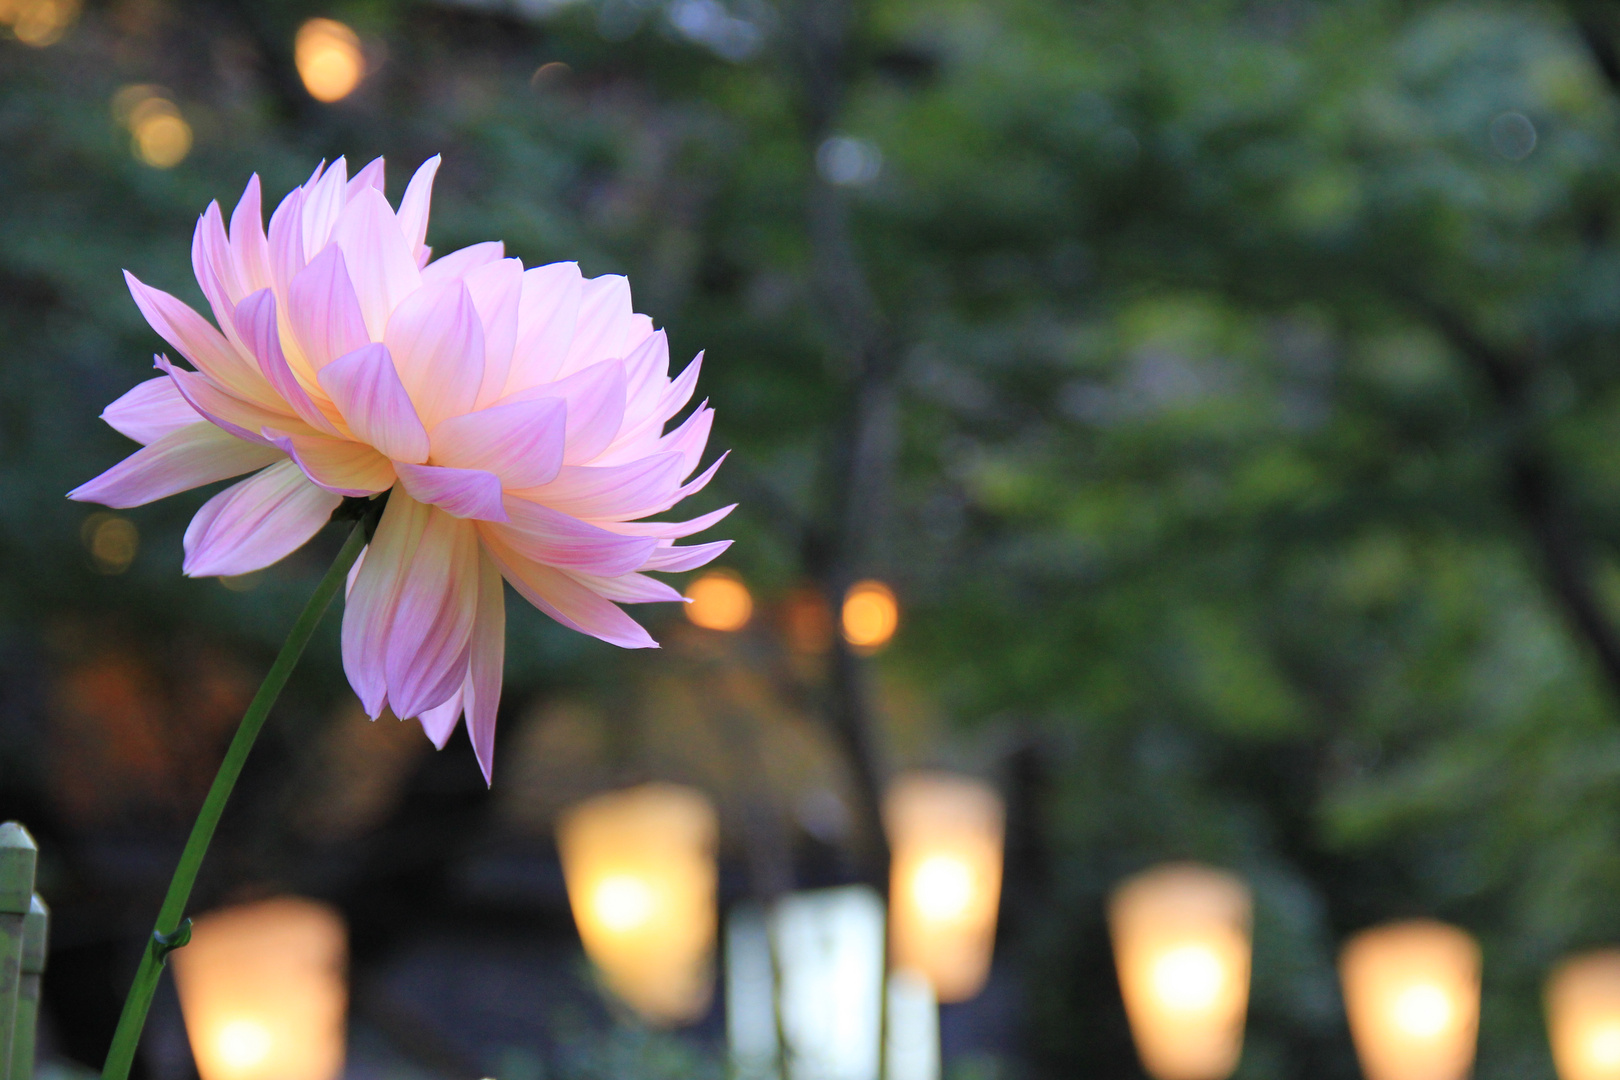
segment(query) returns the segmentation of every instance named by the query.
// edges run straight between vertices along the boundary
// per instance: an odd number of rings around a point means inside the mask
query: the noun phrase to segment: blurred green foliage
[[[906,608],[901,639],[875,664],[925,693],[969,746],[983,728],[1037,752],[1020,790],[1036,841],[1002,938],[1020,995],[1021,1065],[1029,1075],[1130,1075],[1100,922],[1102,897],[1122,873],[1167,856],[1204,858],[1248,874],[1258,894],[1254,1003],[1242,1078],[1355,1076],[1334,982],[1336,945],[1354,929],[1397,914],[1436,914],[1480,934],[1487,962],[1479,1077],[1551,1077],[1539,1013],[1540,979],[1564,951],[1620,939],[1620,682],[1573,611],[1583,595],[1605,623],[1620,606],[1620,96],[1602,72],[1608,9],[1543,3],[1256,0],[873,0],[852,13],[847,52],[816,81],[802,74],[803,18],[836,5],[602,0],[598,3],[333,4],[367,40],[375,69],[355,97],[328,108],[304,96],[291,69],[290,40],[311,4],[124,0],[90,7],[60,44],[0,46],[0,634],[23,652],[66,613],[165,640],[206,633],[263,653],[277,642],[322,556],[297,557],[249,594],[179,577],[180,534],[201,493],[134,511],[142,548],[125,575],[93,574],[77,531],[87,511],[61,496],[128,450],[94,415],[144,373],[156,341],[123,293],[119,267],[193,299],[186,257],[190,222],[210,198],[231,203],[253,170],[278,197],[324,156],[388,154],[392,195],[423,156],[445,153],[430,239],[440,251],[495,237],[528,262],[578,258],[588,273],[625,272],[682,359],[705,347],[719,446],[735,450],[713,500],[740,498],[733,563],[769,595],[806,575],[805,549],[786,521],[836,522],[837,449],[861,383],[816,276],[812,194],[830,191],[851,214],[854,249],[897,352],[891,470],[882,478],[881,527],[857,568],[895,582]],[[636,661],[514,612],[508,695],[621,677]],[[136,161],[108,103],[121,84],[166,85],[197,133],[193,154],[169,172]],[[333,644],[313,651],[304,693],[328,694],[338,676]],[[806,114],[820,106],[844,144],[819,146]]]

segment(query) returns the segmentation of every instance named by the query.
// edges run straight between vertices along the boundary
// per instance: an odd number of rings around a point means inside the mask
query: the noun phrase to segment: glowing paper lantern
[[[874,1080],[878,1077],[886,910],[880,896],[865,885],[793,893],[772,904],[768,919],[756,904],[740,905],[727,920],[726,979],[727,1031],[734,1073],[738,1080]],[[886,1071],[887,1080],[940,1080],[938,1005],[928,982],[915,972],[895,971],[888,980]],[[786,1053],[779,1047],[778,1032],[787,1039]],[[786,1065],[786,1078],[778,1074],[778,1061]]]
[[[899,618],[898,603],[892,590],[880,581],[867,580],[855,584],[847,591],[841,614],[841,620],[844,637],[858,652],[876,652],[887,644],[897,630]]]
[[[1138,1053],[1146,1070],[1158,1080],[1223,1080],[1235,1070],[1241,1053],[1250,977],[1252,901],[1248,887],[1234,875],[1188,862],[1162,866],[1131,877],[1114,891],[1109,906],[1109,922],[1120,986]]]
[[[663,1024],[690,1022],[705,1014],[712,994],[712,965],[717,926],[717,816],[709,800],[695,789],[659,783],[598,796],[573,808],[559,823],[557,837],[571,906],[584,946],[611,989],[648,1020]]]
[[[349,95],[358,85],[364,74],[364,59],[359,38],[351,28],[340,22],[325,18],[311,18],[300,27],[295,40],[295,66],[308,93],[317,100],[326,103],[336,102]]]
[[[1350,1028],[1367,1080],[1464,1080],[1470,1073],[1475,1050],[1479,1011],[1480,951],[1473,938],[1457,928],[1427,919],[1383,925],[1358,934],[1343,948],[1339,965]]]
[[[973,997],[982,987],[989,973],[1000,895],[1005,814],[1002,800],[988,785],[966,778],[940,774],[913,774],[896,781],[885,798],[884,816],[891,847],[891,956],[894,968],[916,971],[929,981],[940,1002],[957,1002]]]
[[[689,602],[685,608],[688,619],[697,626],[720,631],[734,631],[742,629],[750,621],[753,610],[753,602],[747,587],[736,574],[725,570],[707,572],[690,584],[685,595]]]
[[[1609,949],[1579,955],[1562,962],[1548,980],[1545,998],[1553,1056],[1560,1080],[1620,1080],[1620,950]]]
[[[327,905],[300,898],[282,897],[211,913],[196,920],[191,943],[170,956],[194,1057],[202,1080],[335,1080],[342,1072],[345,1048],[347,931],[340,915]]]

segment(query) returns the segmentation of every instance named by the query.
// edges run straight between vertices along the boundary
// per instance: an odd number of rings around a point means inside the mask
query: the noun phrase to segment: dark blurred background
[[[364,721],[342,677],[332,616],[278,708],[226,818],[195,907],[290,890],[336,903],[351,925],[354,993],[350,1076],[439,1080],[722,1076],[721,1014],[679,1033],[642,1029],[595,990],[571,923],[551,833],[559,808],[637,779],[674,779],[705,789],[722,807],[722,896],[882,878],[872,794],[898,768],[942,765],[992,778],[1009,798],[1008,866],[995,968],[986,992],[942,1015],[947,1078],[1138,1077],[1107,944],[1103,899],[1120,876],[1162,859],[1192,857],[1240,871],[1256,890],[1254,988],[1242,1079],[1357,1076],[1332,964],[1345,935],[1388,917],[1435,915],[1478,934],[1486,957],[1478,1077],[1550,1078],[1540,981],[1560,954],[1620,937],[1620,3],[1372,0],[333,0],[0,0],[0,473],[0,812],[35,831],[55,920],[45,1011],[52,1069],[97,1064],[180,842],[244,703],[338,541],[332,534],[268,572],[225,581],[182,578],[180,533],[209,490],[111,516],[63,497],[132,448],[95,418],[161,348],[123,289],[121,267],[194,302],[189,229],[210,199],[231,206],[254,171],[276,201],[323,158],[388,156],[391,198],[426,156],[443,153],[429,240],[438,251],[496,238],[528,264],[576,258],[587,274],[624,273],[682,362],[701,348],[726,466],[698,509],[743,503],[720,530],[757,606],[747,630],[719,635],[666,610],[640,611],[665,649],[626,655],[514,604],[494,785],[486,791],[463,735],[436,755],[415,724]],[[294,66],[294,35],[311,16],[339,18],[357,33],[365,76],[341,101],[315,101]],[[901,631],[881,655],[857,658],[826,631],[826,603],[863,576],[890,582],[901,602]],[[148,1080],[194,1077],[172,992],[164,991],[139,1069]]]

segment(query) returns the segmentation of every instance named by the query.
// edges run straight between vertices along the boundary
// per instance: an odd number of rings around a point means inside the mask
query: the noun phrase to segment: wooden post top
[[[26,829],[17,822],[0,823],[0,914],[27,914],[33,901],[35,872],[37,859],[37,845]]]
[[[23,938],[20,971],[21,975],[39,975],[45,971],[48,945],[49,909],[42,899],[36,894],[32,897],[30,909],[23,919]]]

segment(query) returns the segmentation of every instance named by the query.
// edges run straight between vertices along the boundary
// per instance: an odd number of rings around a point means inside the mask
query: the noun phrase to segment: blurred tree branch
[[[1603,606],[1595,583],[1590,539],[1560,490],[1556,474],[1533,435],[1535,359],[1531,348],[1507,352],[1480,337],[1459,314],[1425,298],[1415,302],[1428,319],[1484,379],[1504,416],[1508,442],[1505,461],[1507,494],[1537,549],[1547,581],[1574,632],[1587,641],[1616,700],[1620,702],[1620,635]]]
[[[836,613],[845,590],[874,560],[887,516],[897,438],[897,407],[894,383],[898,352],[895,337],[874,296],[854,242],[847,198],[811,165],[806,209],[813,292],[832,329],[833,343],[852,375],[849,400],[841,423],[825,446],[822,472],[829,492],[828,513],[832,523],[824,535],[813,529],[800,529],[800,551],[804,564]],[[812,160],[833,129],[844,99],[857,9],[847,0],[803,0],[790,11],[787,40],[796,86],[804,152]],[[884,778],[862,663],[836,634],[831,677],[830,723],[846,754],[853,776],[867,872],[875,881],[886,879],[888,856],[880,809]]]

